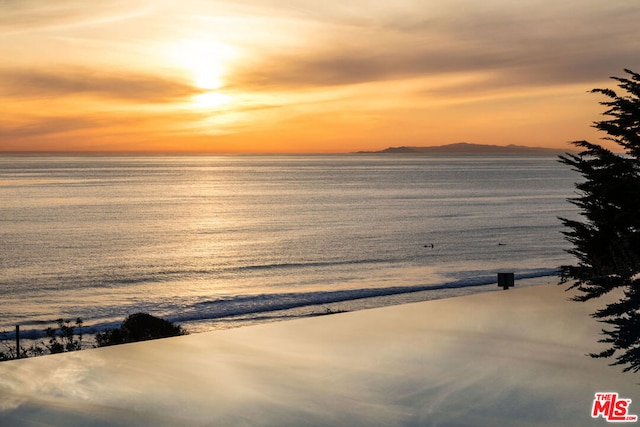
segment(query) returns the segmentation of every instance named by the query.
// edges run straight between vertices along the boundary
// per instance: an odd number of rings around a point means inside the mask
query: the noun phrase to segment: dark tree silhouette
[[[73,325],[70,320],[60,318],[56,320],[58,327],[49,327],[45,330],[46,340],[39,343],[32,342],[29,347],[20,346],[20,348],[12,347],[7,343],[7,332],[0,332],[0,341],[5,348],[5,351],[0,351],[0,361],[5,361],[20,358],[24,358],[44,355],[48,353],[53,354],[81,350],[83,337],[83,321],[78,317]]]
[[[640,74],[624,69],[629,78],[612,77],[624,93],[618,93],[610,89],[595,89],[591,92],[607,96],[608,100],[599,103],[607,108],[603,114],[607,119],[593,123],[595,128],[607,134],[603,139],[613,141],[623,150],[620,154],[586,141],[577,141],[572,143],[581,149],[580,154],[566,154],[560,157],[561,162],[570,166],[581,174],[585,181],[576,184],[578,196],[568,200],[579,208],[584,221],[560,218],[569,231],[562,232],[573,246],[570,251],[577,259],[576,265],[561,266],[561,283],[571,283],[569,289],[576,289],[578,293],[573,300],[585,301],[602,296],[615,289],[622,290],[620,299],[593,313],[593,317],[609,326],[601,331],[605,337],[599,341],[608,344],[608,349],[590,356],[607,358],[615,356],[615,362],[610,364],[625,366],[624,371],[640,372]]]
[[[96,343],[98,347],[162,338],[177,336],[187,334],[183,328],[168,321],[151,315],[146,313],[137,313],[128,316],[122,324],[120,328],[112,329],[96,334]]]
[[[45,332],[48,339],[48,344],[44,344],[51,354],[81,350],[83,337],[82,330],[83,321],[79,318],[77,318],[74,325],[72,325],[70,320],[57,319],[58,328],[48,328]],[[78,339],[74,339],[77,333]]]

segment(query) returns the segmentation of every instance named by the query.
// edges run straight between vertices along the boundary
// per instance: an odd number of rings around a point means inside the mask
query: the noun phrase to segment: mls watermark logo
[[[632,401],[631,399],[619,398],[618,393],[610,392],[606,392],[602,393],[596,393],[593,404],[591,417],[596,418],[601,416],[609,422],[635,422],[638,420],[638,416],[629,414],[629,407]]]

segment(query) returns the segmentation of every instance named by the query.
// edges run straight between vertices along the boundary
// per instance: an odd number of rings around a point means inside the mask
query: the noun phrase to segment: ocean
[[[574,182],[580,177],[552,156],[426,156],[347,154],[343,155],[226,155],[219,156],[119,155],[3,155],[0,164],[0,331],[11,331],[19,323],[23,336],[35,338],[58,318],[83,320],[86,334],[117,326],[130,313],[147,312],[179,323],[192,333],[292,318],[497,290],[496,272],[515,272],[517,287],[557,280],[557,266],[572,262],[558,217],[577,217],[577,210],[566,199],[574,195]]]

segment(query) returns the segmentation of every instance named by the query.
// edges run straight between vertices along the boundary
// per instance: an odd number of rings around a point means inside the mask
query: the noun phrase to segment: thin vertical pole
[[[20,329],[19,325],[16,325],[16,334],[15,332],[16,340],[16,358],[19,359],[20,357]]]

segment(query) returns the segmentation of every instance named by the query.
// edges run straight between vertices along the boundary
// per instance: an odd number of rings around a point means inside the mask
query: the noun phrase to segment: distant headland
[[[513,144],[505,146],[478,144],[463,142],[445,145],[421,147],[413,146],[407,146],[391,147],[378,151],[358,151],[359,154],[562,154],[572,150],[566,150],[554,148],[536,147],[513,145]]]

